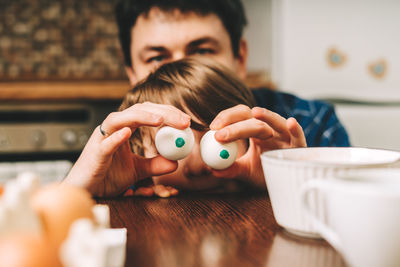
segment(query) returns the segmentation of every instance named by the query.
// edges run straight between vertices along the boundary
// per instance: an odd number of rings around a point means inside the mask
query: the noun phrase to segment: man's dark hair
[[[240,0],[120,0],[116,6],[115,10],[116,18],[119,30],[119,37],[123,52],[125,64],[128,66],[132,66],[130,51],[131,39],[131,28],[135,25],[137,18],[141,15],[148,15],[151,8],[156,7],[165,12],[170,12],[177,9],[183,13],[194,12],[201,15],[215,14],[220,18],[230,37],[232,49],[235,57],[237,57],[239,53],[239,45],[242,35],[244,26],[248,23],[245,15],[244,8]]]

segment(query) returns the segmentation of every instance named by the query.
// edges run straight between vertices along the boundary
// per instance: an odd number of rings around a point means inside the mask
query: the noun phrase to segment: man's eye
[[[157,55],[159,56],[155,56],[150,58],[146,61],[147,63],[158,62],[163,62],[161,61],[165,60],[165,56],[161,55]]]
[[[213,54],[214,52],[214,50],[206,48],[197,48],[199,49],[195,49],[193,52],[193,54],[203,55],[208,54]]]

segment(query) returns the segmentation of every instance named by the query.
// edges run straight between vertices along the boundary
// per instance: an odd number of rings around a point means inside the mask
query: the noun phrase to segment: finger
[[[133,131],[140,126],[160,126],[162,123],[178,129],[184,129],[190,126],[190,116],[173,106],[147,102],[140,104],[136,104],[125,110],[120,112],[114,112],[109,114],[102,124],[102,128],[108,135],[123,127],[130,127]]]
[[[137,171],[139,181],[140,180],[149,177],[165,174],[170,173],[176,170],[178,166],[178,165],[177,161],[172,161],[165,158],[161,156],[157,156],[153,158],[146,158],[136,155],[134,155],[135,162],[135,166],[139,166],[136,171]]]
[[[260,139],[268,139],[274,136],[274,130],[266,123],[260,120],[252,118],[247,120],[241,121],[227,126],[215,132],[215,136],[216,140],[220,142],[229,142],[240,139],[244,139],[252,137]]]
[[[152,112],[159,115],[163,117],[163,124],[176,128],[180,129],[184,129],[190,126],[190,122],[191,118],[190,116],[174,106],[170,105],[163,104],[159,104],[148,102],[146,102],[142,104],[141,108],[149,112]]]
[[[115,132],[109,136],[101,142],[101,154],[104,156],[109,156],[113,154],[118,148],[121,145],[127,141],[130,137],[132,132],[130,128],[126,127]],[[98,131],[99,126],[96,129],[95,131]]]
[[[170,193],[171,196],[175,196],[178,195],[179,191],[175,188],[171,186],[166,186],[166,188]]]
[[[210,129],[214,130],[218,130],[228,125],[233,123],[251,118],[253,116],[249,107],[244,105],[238,105],[231,108],[221,111],[214,119],[210,125]]]
[[[154,195],[154,191],[152,186],[148,187],[140,187],[136,189],[133,193],[133,195],[137,196],[141,196],[150,197]]]
[[[254,107],[252,110],[252,115],[256,118],[265,122],[271,126],[274,130],[280,133],[284,133],[288,131],[287,130],[286,119],[281,116],[278,114],[267,109],[258,107]]]
[[[154,189],[154,193],[158,196],[164,198],[170,197],[171,195],[170,191],[166,188],[166,186],[159,184],[160,185],[156,185],[152,188]]]
[[[129,197],[134,195],[134,193],[133,189],[129,188],[128,191],[127,189],[123,195],[125,197]]]
[[[292,145],[295,147],[307,147],[306,139],[302,128],[295,118],[289,118],[287,121],[287,126],[293,138],[292,139]]]
[[[142,126],[159,126],[163,121],[163,117],[158,114],[156,114],[141,110],[136,110],[133,112],[114,112],[109,114],[102,124],[102,129],[105,133],[109,135],[122,128],[127,127],[131,128],[133,132],[137,127]]]

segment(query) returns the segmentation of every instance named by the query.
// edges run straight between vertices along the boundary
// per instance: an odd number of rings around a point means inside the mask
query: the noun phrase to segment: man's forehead
[[[215,14],[203,14],[197,13],[190,11],[183,13],[180,10],[176,9],[165,11],[158,8],[152,8],[149,12],[141,15],[137,19],[135,24],[132,28],[133,33],[139,29],[137,28],[141,28],[145,30],[154,30],[155,27],[163,31],[168,31],[168,28],[173,27],[179,26],[183,27],[191,25],[197,25],[198,29],[192,29],[192,33],[198,31],[200,27],[205,29],[209,32],[214,32],[211,30],[216,30],[222,28],[226,31],[220,18]]]
[[[136,47],[140,49],[147,47],[162,47],[168,44],[173,45],[178,43],[187,45],[198,40],[204,43],[204,41],[213,41],[217,43],[221,36],[228,36],[225,38],[229,38],[227,33],[222,23],[217,16],[213,14],[205,15],[201,15],[192,12],[183,14],[178,10],[167,12],[157,9],[153,9],[145,16],[139,17],[135,25],[132,29],[132,37]]]
[[[211,14],[202,14],[198,12],[192,11],[187,11],[183,12],[177,8],[173,9],[163,10],[157,7],[152,7],[148,12],[144,13],[138,17],[138,19],[143,18],[141,19],[152,20],[171,21],[184,20],[188,17],[196,16],[200,17],[204,17]]]

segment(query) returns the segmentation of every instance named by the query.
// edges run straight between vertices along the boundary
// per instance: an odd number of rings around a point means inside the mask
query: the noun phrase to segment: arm
[[[313,127],[308,127],[307,141],[310,146],[316,146],[339,147],[345,147],[350,145],[348,134],[336,115],[334,107],[325,103],[320,103],[318,115],[318,121],[321,122],[317,124],[313,124]]]

